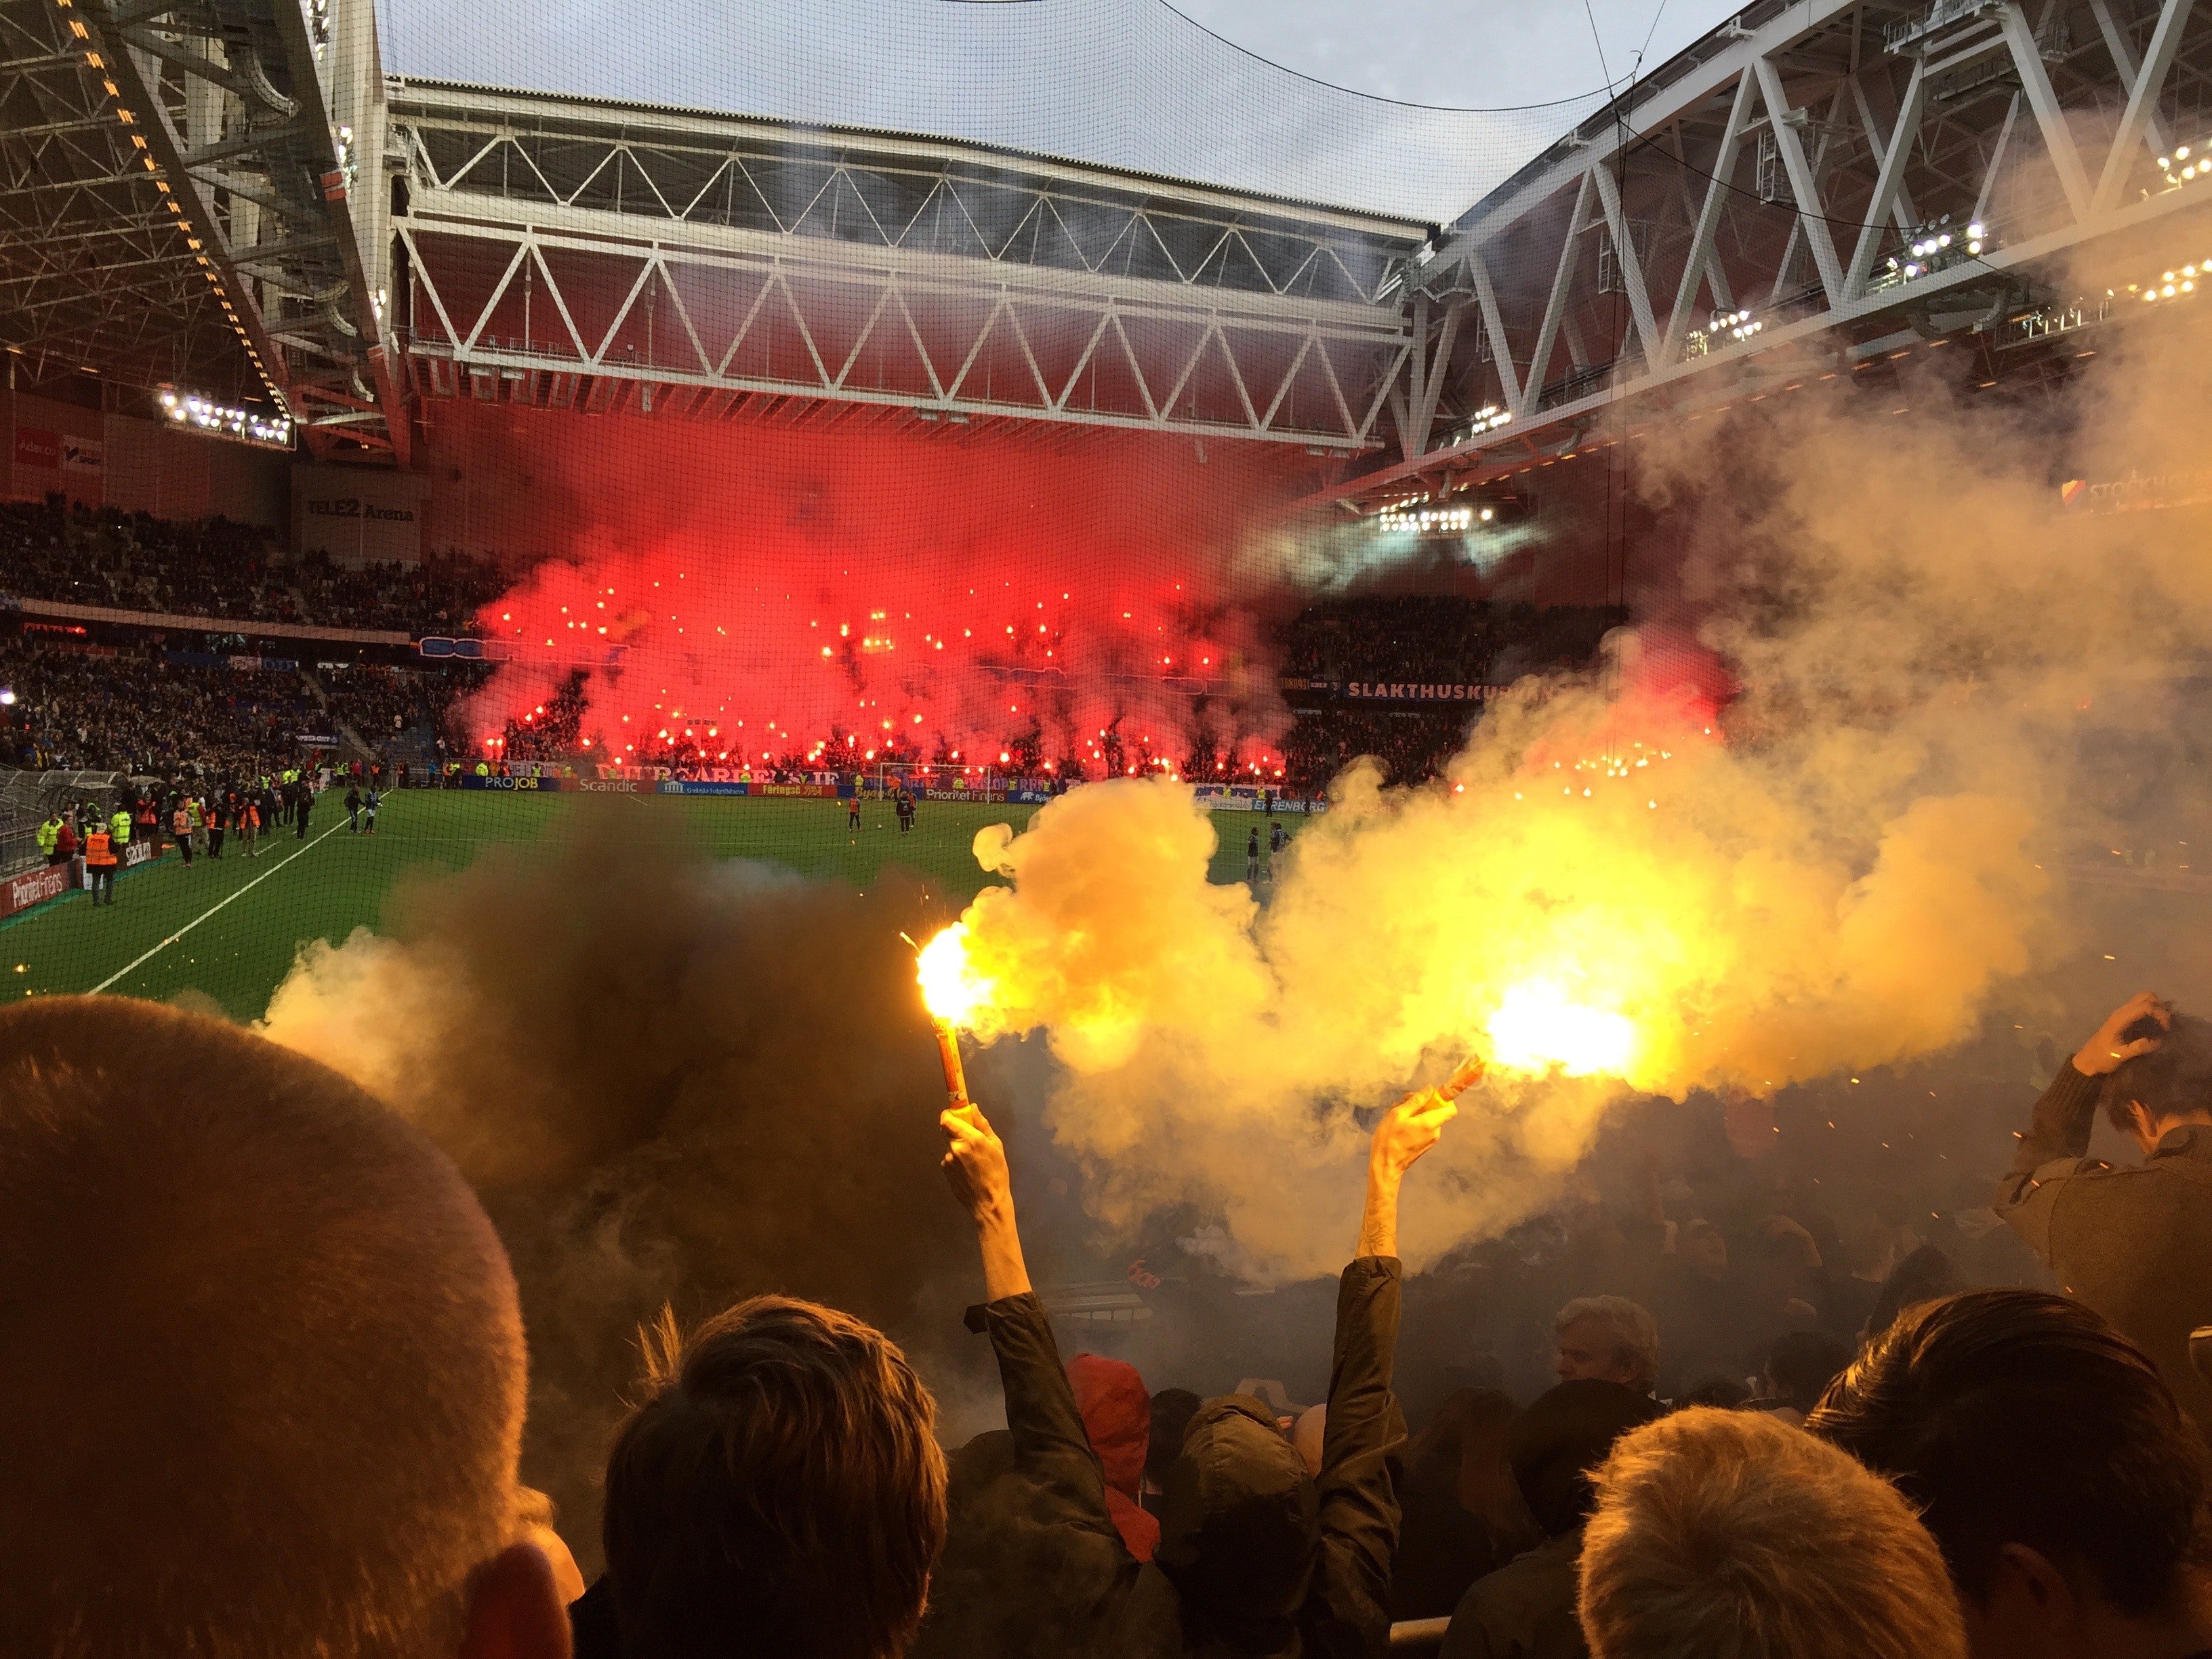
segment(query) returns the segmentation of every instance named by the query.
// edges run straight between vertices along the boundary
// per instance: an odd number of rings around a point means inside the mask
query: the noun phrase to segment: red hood
[[[1108,1486],[1133,1498],[1138,1496],[1149,1442],[1150,1399],[1139,1374],[1133,1365],[1083,1352],[1066,1364],[1066,1373],[1091,1446],[1099,1457]]]

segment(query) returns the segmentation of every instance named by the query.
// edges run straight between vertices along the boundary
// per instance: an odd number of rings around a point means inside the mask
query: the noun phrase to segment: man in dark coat
[[[1455,1611],[1440,1650],[1440,1659],[1573,1659],[1588,1652],[1575,1608],[1584,1525],[1595,1501],[1589,1478],[1621,1435],[1664,1414],[1650,1397],[1620,1382],[1593,1379],[1565,1382],[1538,1398],[1514,1423],[1508,1437],[1507,1456],[1523,1500],[1547,1540],[1470,1586]]]
[[[1288,1659],[1378,1654],[1388,1645],[1388,1578],[1401,1515],[1388,1465],[1405,1432],[1389,1381],[1400,1310],[1401,1265],[1395,1255],[1398,1190],[1406,1170],[1436,1142],[1455,1108],[1430,1091],[1410,1096],[1378,1123],[1370,1149],[1368,1195],[1357,1255],[1341,1278],[1322,1470],[1315,1480],[1263,1401],[1235,1395],[1208,1401],[1193,1419],[1165,1480],[1154,1561],[1139,1564],[1113,1524],[1100,1464],[1089,1443],[1042,1304],[1031,1291],[1018,1234],[1003,1145],[975,1107],[945,1112],[947,1176],[977,1224],[989,1301],[981,1312],[1000,1364],[1017,1472],[1032,1486],[1036,1520],[1053,1538],[1053,1567],[1029,1580],[1036,1596],[1034,1652],[1110,1654],[1117,1659]]]
[[[2045,1260],[2066,1291],[2100,1313],[2150,1357],[2185,1412],[2212,1434],[2212,1389],[2192,1370],[2189,1354],[2190,1330],[2212,1322],[2212,1022],[2181,1014],[2145,991],[2122,1005],[2059,1072],[2039,1100],[1998,1195],[1996,1210]],[[2086,1157],[2093,1121],[2100,1100],[2109,1119],[2143,1153],[2142,1164],[2120,1168]]]

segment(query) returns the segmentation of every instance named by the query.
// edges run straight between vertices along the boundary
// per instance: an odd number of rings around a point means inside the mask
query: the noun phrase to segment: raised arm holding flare
[[[1388,1644],[1388,1585],[1401,1515],[1386,1462],[1406,1431],[1389,1383],[1400,1310],[1401,1267],[1395,1255],[1399,1193],[1406,1171],[1435,1144],[1457,1109],[1444,1092],[1427,1089],[1408,1097],[1382,1118],[1371,1139],[1357,1255],[1341,1276],[1321,1473],[1312,1478],[1262,1402],[1231,1395],[1204,1403],[1164,1480],[1160,1540],[1153,1563],[1139,1565],[1127,1552],[1108,1513],[1102,1469],[1089,1444],[1042,1304],[1032,1291],[1020,1245],[1004,1146],[978,1108],[949,1109],[939,1119],[949,1140],[944,1166],[956,1196],[976,1224],[988,1302],[982,1312],[1000,1367],[1018,1470],[1036,1487],[1037,1535],[1055,1559],[1039,1577],[1051,1600],[1038,1609],[1038,1650],[1124,1656],[1322,1656],[1348,1659],[1381,1652]]]

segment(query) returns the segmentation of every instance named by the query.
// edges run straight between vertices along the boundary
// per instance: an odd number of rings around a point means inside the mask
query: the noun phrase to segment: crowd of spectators
[[[266,532],[219,517],[192,523],[173,523],[146,514],[64,507],[51,497],[43,503],[0,503],[0,590],[24,597],[124,610],[278,622],[304,621],[301,607],[279,573]]]
[[[167,776],[194,769],[213,775],[246,775],[301,752],[304,738],[325,739],[307,748],[338,748],[351,732],[372,757],[391,758],[394,738],[410,728],[428,727],[456,690],[444,671],[417,671],[363,664],[320,671],[313,684],[307,670],[240,667],[191,662],[152,638],[111,647],[26,634],[0,640],[0,682],[14,700],[0,708],[0,763],[33,769],[78,769]]]
[[[319,550],[305,553],[286,570],[292,585],[305,597],[307,613],[319,622],[351,628],[451,635],[469,632],[476,611],[503,592],[509,581],[495,563],[475,558],[458,550],[428,553],[416,564],[370,562],[358,566],[341,565]]]
[[[1694,1221],[1672,1229],[1657,1201],[1640,1217],[1683,1279],[1655,1311],[1617,1289],[1570,1300],[1551,1322],[1554,1382],[1526,1403],[1471,1387],[1437,1404],[1410,1440],[1398,1392],[1401,1188],[1458,1112],[1443,1095],[1417,1090],[1375,1123],[1358,1234],[1337,1286],[1326,1395],[1303,1412],[1259,1379],[1207,1400],[1098,1354],[1062,1358],[1055,1322],[1030,1279],[1006,1147],[982,1111],[962,1101],[943,1115],[945,1176],[974,1226],[983,1299],[967,1316],[995,1357],[1007,1424],[947,1451],[922,1370],[879,1331],[835,1309],[774,1295],[746,1298],[685,1330],[671,1313],[644,1335],[647,1372],[605,1457],[604,1572],[587,1587],[543,1501],[517,1482],[526,1361],[514,1276],[478,1200],[422,1133],[332,1070],[223,1021],[143,1002],[45,997],[0,1010],[0,1416],[2,1647],[64,1659],[174,1652],[676,1659],[741,1651],[806,1659],[990,1655],[1376,1659],[1423,1638],[1444,1658],[1608,1659],[2191,1659],[2212,1650],[2212,1469],[2189,1333],[2212,1306],[2212,1027],[2144,993],[2112,1013],[2045,1089],[1992,1205],[2072,1291],[1961,1287],[1924,1261],[1854,1254],[1856,1291],[1816,1304],[1828,1265],[1804,1228],[1761,1226],[1760,1271],[1730,1289],[1774,1319],[1829,1323],[1774,1337],[1750,1395],[1669,1383],[1735,1354],[1696,1352],[1733,1257]],[[2100,1108],[2145,1153],[2128,1170],[2086,1158],[2090,1117]],[[1582,1263],[1602,1283],[1609,1241]]]
[[[297,673],[179,665],[157,647],[75,647],[0,640],[0,682],[14,692],[14,703],[0,710],[0,761],[36,770],[53,768],[167,775],[191,764],[228,772],[259,769],[272,757],[296,752],[301,734],[313,734],[328,717]]]
[[[1357,757],[1377,758],[1390,782],[1412,783],[1431,780],[1462,746],[1480,708],[1479,697],[1441,704],[1410,701],[1401,707],[1349,697],[1347,684],[1398,683],[1501,687],[1532,672],[1579,670],[1590,665],[1604,633],[1626,620],[1619,607],[1509,605],[1447,595],[1394,594],[1348,597],[1310,605],[1294,618],[1283,635],[1285,695],[1296,717],[1283,741],[1285,786],[1298,793],[1316,793]]]
[[[1620,607],[1554,605],[1540,608],[1527,603],[1495,603],[1450,595],[1372,593],[1319,602],[1301,611],[1283,631],[1282,675],[1301,680],[1502,683],[1536,669],[1577,666],[1589,662],[1604,633],[1626,620]]]
[[[66,506],[52,497],[41,503],[0,503],[0,592],[25,598],[158,614],[424,634],[465,632],[477,609],[498,595],[506,582],[498,567],[454,549],[427,555],[420,564],[379,563],[345,567],[318,550],[292,559],[279,550],[269,532],[220,517],[194,521],[167,521],[146,514]]]

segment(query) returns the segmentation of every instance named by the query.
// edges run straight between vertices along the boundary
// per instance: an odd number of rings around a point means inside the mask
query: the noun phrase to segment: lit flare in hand
[[[988,996],[988,987],[973,973],[966,953],[964,926],[957,922],[939,932],[917,954],[917,972],[925,1005],[931,1017],[950,1103],[956,1109],[968,1103],[963,1069],[958,1049],[957,1028],[969,1022]]]

